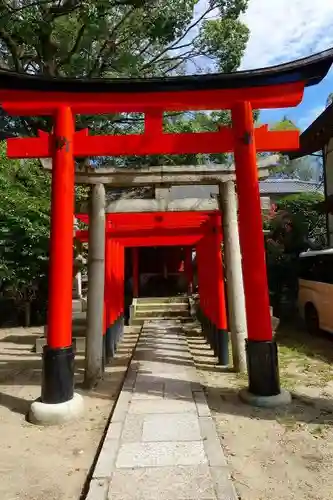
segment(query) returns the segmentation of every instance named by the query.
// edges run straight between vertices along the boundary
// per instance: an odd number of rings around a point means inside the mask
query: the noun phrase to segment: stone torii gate
[[[279,382],[277,345],[272,336],[272,331],[267,282],[256,155],[257,151],[291,151],[298,148],[299,136],[298,131],[270,131],[267,126],[254,128],[252,109],[291,107],[301,103],[305,87],[319,83],[325,77],[333,61],[333,50],[298,61],[265,69],[232,73],[145,79],[87,80],[54,78],[0,71],[0,101],[4,110],[11,115],[47,115],[54,119],[53,133],[40,132],[37,138],[7,139],[7,155],[12,158],[53,158],[52,183],[49,297],[47,342],[43,355],[43,376],[41,400],[32,404],[30,415],[32,421],[43,423],[59,421],[60,415],[75,416],[82,410],[82,399],[74,393],[74,358],[71,327],[72,319],[73,237],[74,188],[75,175],[74,157],[136,155],[218,153],[234,152],[239,214],[239,227],[246,308],[248,338],[246,342],[249,380],[249,387],[243,396],[249,401],[265,398],[265,405],[285,397]],[[217,110],[231,109],[232,127],[221,127],[215,132],[168,134],[163,131],[163,113],[173,111]],[[87,130],[75,131],[75,114],[143,113],[145,117],[145,129],[143,134],[104,136],[90,136]]]
[[[110,169],[76,169],[76,182],[95,186],[91,191],[89,203],[80,204],[78,216],[89,213],[90,225],[89,237],[85,234],[80,236],[85,241],[89,240],[89,284],[87,314],[87,343],[94,355],[86,356],[86,380],[92,387],[102,375],[100,348],[94,349],[94,345],[99,346],[102,328],[103,291],[105,261],[102,257],[104,223],[103,212],[107,215],[131,213],[134,219],[142,213],[176,212],[180,214],[187,212],[222,211],[222,217],[227,280],[227,294],[229,310],[229,326],[231,334],[234,370],[239,371],[246,371],[245,341],[246,335],[246,319],[237,218],[237,204],[234,186],[235,178],[234,165],[228,168],[222,165],[200,166],[167,166],[151,167],[138,170]],[[219,200],[213,199],[202,200],[194,199],[181,199],[168,202],[163,199],[120,199],[105,205],[105,196],[104,185],[123,187],[152,185],[161,188],[165,186],[190,184],[217,184],[221,187]],[[271,155],[258,162],[258,178],[266,178],[269,174],[268,167],[274,165],[278,159],[278,155]],[[217,351],[218,359],[226,364],[228,359],[227,344]],[[43,160],[44,169],[51,170],[51,163]]]

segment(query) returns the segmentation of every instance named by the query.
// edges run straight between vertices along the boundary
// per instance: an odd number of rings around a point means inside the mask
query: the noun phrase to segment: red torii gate
[[[104,299],[105,321],[105,349],[107,358],[113,355],[115,348],[112,329],[119,331],[118,321],[124,312],[123,296],[124,284],[124,247],[157,246],[186,246],[190,249],[196,247],[200,270],[199,277],[200,301],[202,311],[208,323],[209,340],[222,365],[228,364],[228,334],[222,258],[221,251],[222,233],[221,217],[219,211],[209,211],[187,212],[121,213],[107,214],[106,218],[105,269],[105,295]],[[88,230],[77,230],[75,236],[79,241],[88,242]],[[89,225],[89,216],[85,214],[76,214],[76,218]],[[185,262],[188,274],[189,272],[189,263]],[[122,256],[119,263],[119,251]]]
[[[234,151],[239,209],[239,220],[248,334],[247,346],[250,395],[271,396],[280,394],[276,343],[272,339],[272,334],[267,283],[256,156],[257,151],[289,151],[298,148],[298,131],[271,132],[266,128],[254,129],[252,109],[298,106],[302,99],[304,87],[319,83],[328,72],[333,60],[333,50],[298,61],[266,69],[234,73],[145,79],[91,80],[48,78],[0,70],[0,99],[3,109],[12,115],[48,115],[54,118],[53,133],[40,133],[36,139],[7,139],[9,158],[53,157],[52,182],[48,329],[47,343],[43,355],[42,405],[72,403],[74,392],[74,376],[71,328],[74,188],[75,174],[74,158],[78,156],[136,154],[172,154]],[[75,132],[74,118],[76,114],[120,113],[123,112],[145,113],[145,131],[142,135],[114,136],[89,136],[86,131]],[[189,111],[231,109],[232,127],[221,127],[216,133],[167,134],[163,132],[163,113],[167,111]]]

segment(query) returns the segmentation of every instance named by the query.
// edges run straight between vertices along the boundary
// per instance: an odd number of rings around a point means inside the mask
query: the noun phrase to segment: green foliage
[[[313,180],[315,176],[314,163],[313,159],[310,157],[306,157],[294,160],[290,160],[288,156],[281,154],[278,164],[270,169],[271,175],[275,177],[293,178],[305,181],[309,181]],[[292,130],[299,130],[295,123],[290,120],[286,115],[278,122],[270,129],[277,131]]]
[[[47,273],[49,228],[50,186],[50,177],[42,171],[37,161],[12,161],[7,159],[3,142],[0,148],[0,243],[1,248],[0,263],[0,281],[2,291],[18,300],[31,301],[45,277]]]
[[[29,302],[37,298],[46,303],[50,218],[51,176],[43,170],[37,160],[9,160],[6,156],[6,148],[3,141],[0,145],[0,287],[0,293],[15,300],[18,305]],[[76,200],[79,202],[85,199],[87,195],[86,187],[76,186]]]
[[[239,65],[249,36],[248,28],[239,21],[239,15],[247,9],[248,0],[210,0],[204,10],[198,8],[199,0],[66,0],[62,2],[42,0],[34,2],[29,0],[16,3],[2,2],[0,6],[0,45],[2,66],[21,72],[31,72],[48,76],[83,77],[136,77],[163,76],[201,71],[204,61],[209,60],[211,68],[221,71],[235,71]],[[77,117],[77,127],[88,127],[96,133],[132,133],[143,127],[142,116],[127,116],[119,115]],[[30,117],[10,119],[2,114],[0,118],[0,129],[22,133],[35,134],[38,128],[50,130],[51,120]],[[197,119],[195,114],[176,115],[168,126],[173,130],[197,131],[199,122],[205,122],[206,130],[215,130],[219,114],[199,113]],[[171,163],[196,163],[204,161],[202,156],[191,155],[177,158],[134,158],[137,165],[164,161]],[[109,159],[113,163],[133,165],[134,159]],[[205,155],[204,160],[225,161],[224,155],[213,156]],[[222,113],[222,122],[225,122],[226,113]]]
[[[324,246],[326,242],[326,222],[325,215],[319,213],[314,209],[314,205],[324,200],[324,195],[315,191],[314,193],[305,193],[296,195],[288,196],[278,201],[278,204],[281,211],[285,211],[290,215],[295,226],[302,234],[304,238],[313,240],[318,246]]]
[[[200,72],[202,62],[208,59],[213,70],[234,71],[239,66],[248,38],[248,30],[238,19],[247,8],[248,0],[209,0],[205,11],[199,9],[199,0],[21,0],[0,2],[0,66],[6,69],[52,77],[110,78],[164,76]],[[0,150],[0,238],[1,242],[0,277],[2,290],[19,300],[29,301],[42,290],[46,291],[50,202],[50,177],[41,170],[37,161],[8,161],[2,144]],[[144,128],[142,115],[77,116],[76,128],[89,127],[94,134],[130,133],[139,132]],[[165,118],[165,129],[170,132],[216,130],[219,125],[230,123],[229,112],[173,113]],[[0,110],[0,132],[18,135],[35,135],[38,129],[51,131],[52,119],[40,117],[9,117]],[[225,155],[183,155],[178,157],[162,156],[155,158],[110,158],[108,163],[123,165],[202,163],[207,161],[226,162]],[[87,199],[87,188],[76,187],[77,200]]]
[[[205,56],[212,58],[218,71],[230,73],[236,70],[240,64],[242,55],[249,36],[249,29],[237,19],[231,18],[226,19],[206,20],[203,24],[197,43],[201,50],[203,50]]]
[[[273,127],[270,128],[273,130],[279,131],[290,130],[298,130],[298,129],[294,122],[293,122],[286,116],[284,116],[279,122],[275,123]]]
[[[75,0],[53,1],[41,0],[36,2],[22,1],[16,7],[10,2],[2,2],[0,9],[0,38],[2,42],[3,58],[9,67],[21,72],[32,71],[52,76],[110,77],[163,75],[183,66],[185,62],[205,54],[205,50],[209,48],[210,54],[222,64],[222,59],[227,59],[244,50],[248,35],[248,30],[238,22],[239,15],[246,10],[248,0],[211,0],[208,4],[206,10],[194,15],[199,0]],[[240,64],[239,56],[237,54],[235,68]],[[213,11],[215,19],[206,19]],[[190,32],[192,28],[197,28],[195,33]]]
[[[272,296],[272,303],[275,309],[275,314],[280,315],[280,308],[282,297],[288,297],[288,302],[294,305],[297,297],[298,285],[298,258],[300,253],[310,248],[322,248],[326,243],[326,232],[325,217],[314,209],[314,204],[325,199],[321,193],[310,193],[298,195],[289,196],[278,201],[279,211],[271,216],[265,223],[266,228],[271,231],[266,240],[266,258],[269,288]]]

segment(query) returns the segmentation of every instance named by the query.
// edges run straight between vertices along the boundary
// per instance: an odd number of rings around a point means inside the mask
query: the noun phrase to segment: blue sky
[[[242,19],[248,26],[251,33],[247,48],[240,69],[249,69],[265,67],[294,60],[333,47],[333,0],[249,0],[249,7]],[[303,101],[297,108],[291,108],[275,110],[263,110],[259,120],[264,123],[274,123],[286,115],[292,120],[303,130],[323,111],[328,94],[333,91],[333,71],[332,69],[323,82],[317,86],[306,89]]]

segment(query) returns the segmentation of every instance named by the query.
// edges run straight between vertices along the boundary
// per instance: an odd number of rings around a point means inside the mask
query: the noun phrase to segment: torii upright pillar
[[[30,409],[29,418],[31,422],[48,425],[61,423],[80,414],[83,409],[83,401],[80,395],[74,393],[74,354],[72,344],[72,295],[73,273],[73,226],[74,204],[74,164],[73,149],[74,121],[71,109],[67,106],[62,106],[57,109],[54,117],[52,187],[50,245],[48,318],[47,343],[43,352],[43,370],[41,400],[33,403]]]
[[[132,290],[133,298],[138,298],[139,294],[139,248],[133,246],[132,251]]]
[[[105,265],[105,189],[104,184],[96,184],[91,187],[90,200],[89,227],[88,268],[88,291],[86,331],[86,347],[85,370],[85,378],[84,383],[87,388],[93,388],[103,376],[103,355],[104,299]]]
[[[248,391],[243,391],[240,396],[248,402],[260,406],[273,405],[290,402],[290,394],[280,389],[278,362],[277,345],[272,336],[272,330],[265,258],[264,239],[262,225],[262,220],[254,130],[251,102],[240,102],[232,108],[232,120],[235,139],[235,156],[236,176],[239,207],[239,226],[246,308],[248,337],[247,342],[247,353],[249,384]]]
[[[233,181],[229,181],[219,184],[219,204],[222,215],[224,250],[224,257],[226,270],[227,286],[228,320],[232,347],[233,367],[236,372],[246,372],[247,366],[245,348],[245,340],[247,336],[246,315],[245,298],[244,294],[241,253],[240,249],[237,212],[237,200]]]

